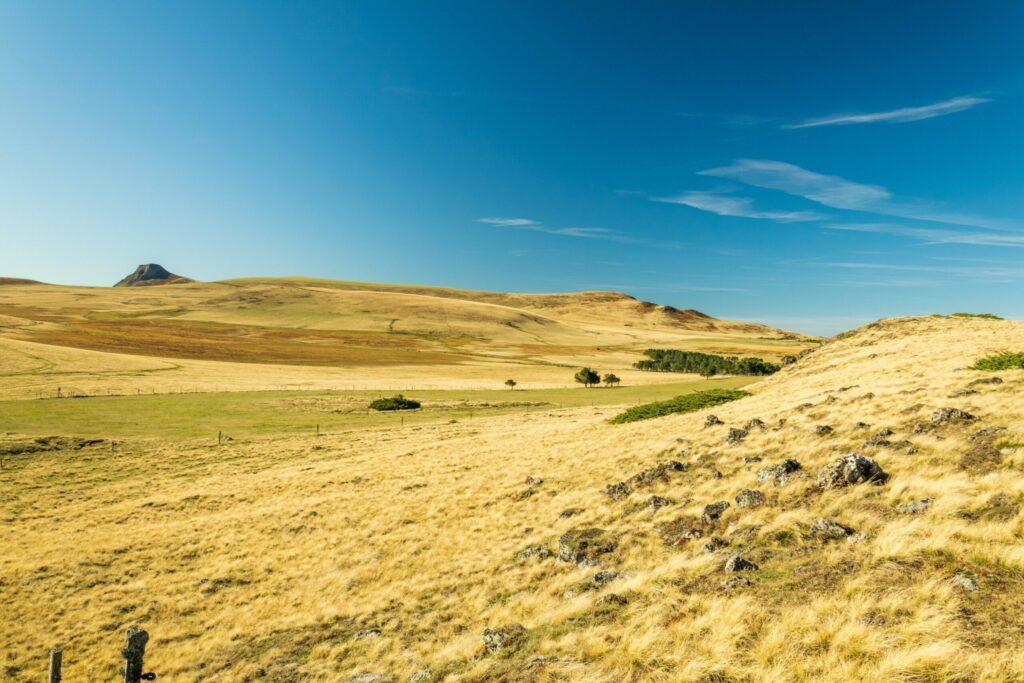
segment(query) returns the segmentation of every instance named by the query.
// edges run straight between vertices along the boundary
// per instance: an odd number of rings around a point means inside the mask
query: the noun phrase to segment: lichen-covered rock
[[[926,498],[904,503],[896,504],[895,509],[898,514],[911,515],[921,514],[928,510],[932,505],[934,499],[930,498]]]
[[[531,546],[519,551],[515,555],[516,559],[525,560],[535,557],[540,560],[544,560],[554,556],[553,550],[545,546]]]
[[[589,566],[597,563],[600,556],[611,552],[615,550],[617,543],[604,529],[592,527],[574,529],[567,532],[559,538],[558,553],[559,560],[583,566]]]
[[[705,418],[704,427],[706,428],[714,426],[724,424],[717,416],[713,415],[709,415]]]
[[[889,476],[874,460],[858,454],[852,454],[842,457],[823,467],[818,471],[817,484],[819,488],[828,489],[841,488],[846,486],[868,482],[878,484],[882,484],[889,480]]]
[[[562,511],[559,515],[559,519],[567,519],[575,516],[580,514],[584,512],[584,508],[580,507],[569,507]]]
[[[854,534],[854,530],[833,520],[823,518],[819,518],[811,525],[811,533],[817,537],[834,540],[844,539]]]
[[[618,594],[612,593],[608,593],[595,601],[595,606],[623,606],[629,603],[627,598]]]
[[[800,463],[793,459],[787,459],[781,462],[761,468],[756,475],[757,482],[762,485],[771,484],[777,487],[784,487],[791,479],[794,473],[802,469]]]
[[[617,482],[619,483],[610,484],[605,487],[604,492],[611,500],[616,501],[626,498],[632,493],[632,488],[625,482]]]
[[[966,592],[973,592],[978,590],[979,586],[976,578],[971,574],[964,572],[959,572],[951,578],[951,583],[956,587]]]
[[[724,571],[727,573],[733,573],[743,571],[753,571],[758,569],[758,565],[738,555],[734,555],[725,562]]]
[[[743,489],[737,493],[735,500],[737,508],[750,508],[759,507],[765,503],[765,496],[761,491],[754,489]]]
[[[971,442],[986,441],[993,441],[997,436],[1006,432],[1006,428],[993,427],[977,430],[967,437],[967,441]]]
[[[711,553],[718,551],[718,550],[728,546],[729,544],[725,539],[715,536],[717,537],[712,537],[704,544],[704,552]]]
[[[725,442],[731,444],[737,444],[743,441],[747,437],[748,433],[746,430],[735,428],[731,428],[725,438]]]
[[[664,507],[672,505],[676,502],[672,499],[654,495],[652,495],[647,501],[646,506],[654,510],[658,510]]]
[[[930,421],[932,425],[939,426],[954,423],[968,423],[976,421],[978,418],[971,414],[956,408],[947,407],[934,412],[930,417]]]
[[[819,436],[824,436],[831,435],[834,431],[833,427],[829,425],[817,425],[814,429],[814,433]]]
[[[505,652],[513,651],[523,644],[526,639],[527,633],[526,628],[519,624],[509,624],[493,629],[486,629],[483,633],[484,646],[489,654],[499,654]]]
[[[710,524],[716,522],[730,506],[729,501],[718,501],[705,506],[701,519],[706,524]]]
[[[526,485],[533,486],[538,486],[543,484],[544,479],[532,476],[528,476],[524,482]]]
[[[754,429],[766,430],[767,426],[760,418],[754,418],[745,423],[743,429],[748,432]]]
[[[671,460],[659,463],[652,467],[642,471],[636,474],[628,480],[628,484],[635,488],[640,488],[649,487],[659,481],[668,481],[671,474],[685,471],[686,465],[679,461]]]

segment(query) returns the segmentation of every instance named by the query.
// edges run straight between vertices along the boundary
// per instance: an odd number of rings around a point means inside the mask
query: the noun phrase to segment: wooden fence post
[[[122,651],[125,661],[123,672],[123,683],[140,683],[143,679],[143,661],[145,653],[145,649],[149,636],[146,631],[135,627],[128,627],[126,634],[125,646]]]
[[[62,676],[61,672],[62,664],[62,646],[58,645],[50,651],[49,666],[49,683],[61,683]]]

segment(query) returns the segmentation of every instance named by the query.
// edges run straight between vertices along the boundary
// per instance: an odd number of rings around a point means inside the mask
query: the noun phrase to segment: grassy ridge
[[[702,409],[736,400],[748,396],[749,392],[737,389],[711,389],[675,397],[668,400],[654,402],[636,406],[626,410],[610,420],[611,424],[619,424],[655,418],[673,414],[694,412]]]

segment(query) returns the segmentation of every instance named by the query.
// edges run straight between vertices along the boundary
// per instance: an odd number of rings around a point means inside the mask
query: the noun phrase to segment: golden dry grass
[[[138,623],[152,632],[148,666],[169,681],[342,681],[366,672],[401,680],[424,668],[447,681],[1021,681],[1024,590],[1021,502],[1024,497],[1022,371],[1001,372],[1002,384],[975,385],[976,394],[953,396],[985,373],[964,370],[980,355],[1003,348],[1024,350],[1024,325],[966,318],[884,321],[828,345],[751,389],[755,396],[712,409],[727,425],[703,429],[704,413],[615,426],[606,423],[617,407],[578,408],[317,436],[284,436],[212,445],[207,441],[133,438],[111,454],[109,445],[6,457],[0,476],[1,675],[16,681],[40,679],[50,645],[65,642],[68,680],[111,679],[124,627]],[[566,590],[598,571],[548,560],[515,560],[514,553],[530,545],[555,546],[561,533],[578,526],[599,526],[619,542],[601,564],[624,575],[601,589],[566,598]],[[730,545],[705,553],[704,539],[669,548],[657,531],[666,521],[700,515],[705,503],[732,499],[740,488],[762,488],[768,503],[760,509],[729,508],[716,531]],[[816,469],[851,450],[871,456],[892,476],[888,483],[822,491],[813,484]],[[688,470],[616,502],[601,489],[669,457],[686,461]],[[508,655],[485,655],[482,630],[510,623],[524,624],[529,637]],[[968,434],[981,427],[1003,427],[997,461],[964,462]],[[757,486],[756,469],[787,457],[798,459],[808,474],[783,488]],[[914,426],[947,405],[975,413],[979,423],[914,433]],[[735,551],[759,563],[747,587],[724,589],[722,564]],[[860,542],[824,541],[808,532],[819,516],[834,519],[865,534]],[[724,431],[756,417],[784,428],[752,431],[738,446],[723,443]],[[884,426],[915,447],[864,447],[865,438]],[[935,504],[922,515],[897,515],[894,505],[930,496]],[[677,504],[654,512],[643,505],[651,493],[672,498]],[[610,591],[626,597],[627,605],[597,605],[596,600]],[[960,573],[972,576],[978,589],[968,593],[952,580]],[[820,423],[835,428],[828,437],[814,434]],[[577,517],[560,519],[561,510],[583,508]],[[530,488],[527,475],[545,480]],[[356,637],[377,628],[380,637]]]

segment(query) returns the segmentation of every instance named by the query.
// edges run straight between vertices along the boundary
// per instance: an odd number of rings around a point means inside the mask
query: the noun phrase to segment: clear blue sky
[[[143,261],[201,280],[254,275],[298,275],[517,291],[617,289],[660,303],[828,334],[883,316],[971,310],[1024,318],[1024,3],[1016,2],[430,2],[61,2],[0,0],[0,274],[62,283],[111,284]]]

